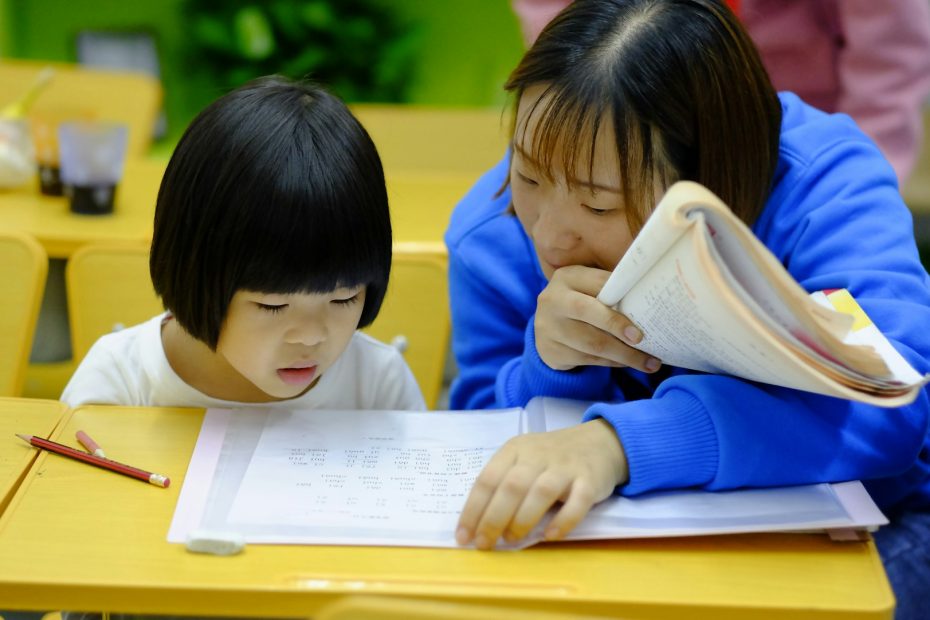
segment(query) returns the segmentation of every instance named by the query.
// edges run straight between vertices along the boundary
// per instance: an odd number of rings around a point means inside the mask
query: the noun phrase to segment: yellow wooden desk
[[[68,258],[79,246],[93,242],[149,241],[151,237],[156,197],[166,163],[158,160],[137,159],[126,162],[123,179],[117,189],[114,213],[100,216],[74,214],[70,212],[67,198],[45,196],[39,193],[37,186],[29,185],[17,189],[0,191],[0,228],[16,230],[29,233],[39,240],[51,258]]]
[[[167,490],[51,454],[40,455],[0,521],[0,608],[94,610],[158,613],[251,616],[310,616],[342,596],[360,594],[453,601],[516,608],[642,618],[794,618],[891,618],[894,601],[872,542],[832,543],[823,535],[762,535],[541,545],[518,553],[439,549],[253,545],[233,558],[196,555],[165,539],[202,418],[201,410],[86,407],[71,411],[52,436],[70,445],[77,429],[89,432],[113,458],[172,477]]]
[[[0,515],[8,504],[26,471],[35,459],[37,454],[35,450],[14,435],[17,433],[48,437],[66,411],[64,404],[57,401],[24,399],[18,398],[0,398],[0,443],[3,447],[0,451]]]

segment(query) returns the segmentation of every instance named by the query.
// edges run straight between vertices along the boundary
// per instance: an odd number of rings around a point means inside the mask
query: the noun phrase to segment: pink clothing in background
[[[829,112],[843,112],[853,117],[862,129],[876,141],[897,172],[902,184],[912,172],[923,138],[922,109],[930,90],[930,0],[740,0],[739,14],[758,47],[776,89],[794,91],[810,104]],[[512,6],[520,21],[525,40],[529,45],[549,22],[570,0],[512,0]]]

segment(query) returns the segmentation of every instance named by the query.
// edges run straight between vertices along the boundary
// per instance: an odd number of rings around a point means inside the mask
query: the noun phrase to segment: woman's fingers
[[[531,532],[551,508],[560,502],[564,502],[546,529],[545,536],[552,539],[559,538],[576,526],[596,502],[608,496],[618,484],[624,483],[628,477],[626,458],[621,445],[612,427],[602,418],[564,429],[524,435],[511,439],[491,460],[479,476],[465,504],[456,533],[456,541],[463,546],[472,542],[480,549],[492,549],[502,535],[509,542],[514,542]]]
[[[475,538],[478,525],[488,506],[498,489],[500,483],[513,465],[516,455],[505,446],[493,456],[476,479],[465,503],[456,530],[456,540],[458,544],[463,545],[469,544]]]
[[[554,369],[565,370],[584,365],[627,366],[652,373],[660,367],[660,361],[634,348],[642,339],[642,333],[628,318],[598,301],[595,296],[610,274],[602,270],[574,266],[559,269],[538,298],[535,326],[537,349],[543,361]]]
[[[565,325],[559,333],[542,335],[538,326],[536,331],[537,351],[544,362],[551,367],[558,370],[566,370],[579,366],[593,365],[636,368],[645,372],[653,372],[661,366],[661,362],[648,354],[633,348],[607,334],[588,325],[577,322],[573,325]]]
[[[547,470],[538,477],[527,495],[504,532],[504,539],[508,542],[514,542],[526,536],[542,519],[545,515],[556,503],[564,498],[571,486],[571,478],[557,473],[551,470]]]
[[[534,485],[539,473],[538,468],[525,465],[518,465],[510,469],[501,481],[497,490],[489,502],[475,529],[475,546],[479,549],[492,549],[505,531],[509,527],[514,516],[530,490]]]
[[[583,480],[578,480],[573,484],[568,496],[562,506],[546,527],[544,534],[545,540],[559,540],[576,527],[589,512],[595,503],[601,499],[596,496],[592,487]]]

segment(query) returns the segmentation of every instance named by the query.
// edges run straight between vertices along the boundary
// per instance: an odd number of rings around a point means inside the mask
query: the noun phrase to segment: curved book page
[[[723,374],[890,407],[910,403],[927,380],[910,367],[876,329],[870,341],[849,337],[854,318],[813,300],[751,232],[718,198],[697,183],[679,182],[668,191],[599,294],[599,299],[629,317],[646,334],[639,348],[674,366]]]

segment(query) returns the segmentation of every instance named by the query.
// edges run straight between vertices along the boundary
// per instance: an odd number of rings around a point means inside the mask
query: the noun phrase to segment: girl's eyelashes
[[[269,312],[275,314],[284,310],[287,306],[287,304],[267,304],[256,302],[256,304],[261,310]]]
[[[356,303],[359,299],[360,293],[357,293],[352,296],[347,298],[339,299],[335,299],[331,301],[336,304],[343,305],[347,306]]]

